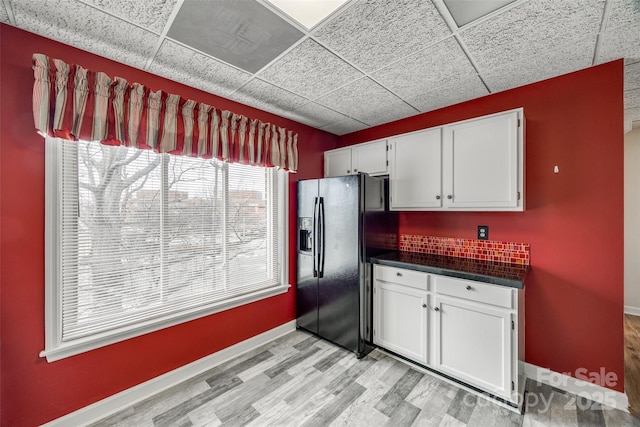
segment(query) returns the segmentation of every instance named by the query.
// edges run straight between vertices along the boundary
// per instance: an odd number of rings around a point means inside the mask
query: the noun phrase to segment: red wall
[[[574,374],[578,368],[585,368],[590,372],[599,372],[602,367],[618,376],[618,383],[608,387],[623,392],[624,369],[623,348],[623,60],[595,67],[343,136],[339,147],[524,106],[526,121],[526,211],[521,213],[425,212],[403,212],[399,218],[400,233],[474,239],[477,225],[489,225],[491,240],[531,243],[531,269],[526,285],[526,362],[560,372]],[[553,174],[553,166],[559,165],[560,174]]]
[[[2,374],[1,379],[1,425],[28,426],[44,423],[294,319],[295,315],[295,287],[288,293],[51,363],[37,356],[44,347],[44,142],[34,130],[31,102],[33,79],[31,55],[37,52],[113,76],[120,76],[131,82],[138,82],[155,90],[159,89],[285,127],[299,133],[300,171],[290,177],[290,190],[294,189],[296,179],[321,176],[322,152],[337,145],[335,136],[126,66],[106,59],[5,25],[0,23],[0,90],[2,94],[0,101],[0,210],[1,218],[0,239],[0,290],[1,298],[0,325]],[[291,250],[290,283],[295,284],[295,250]],[[295,221],[291,221],[290,244],[295,249]],[[295,193],[290,198],[290,214],[295,218]]]

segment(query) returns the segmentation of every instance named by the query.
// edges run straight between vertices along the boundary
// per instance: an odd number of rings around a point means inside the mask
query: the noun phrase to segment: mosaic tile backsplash
[[[475,240],[428,236],[416,235],[409,235],[401,234],[399,237],[399,251],[405,251],[474,259],[516,264],[529,265],[530,259],[530,244],[484,240]]]

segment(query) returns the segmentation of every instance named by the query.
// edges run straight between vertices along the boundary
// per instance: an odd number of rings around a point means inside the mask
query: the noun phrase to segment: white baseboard
[[[635,315],[636,316],[640,316],[640,307],[628,306],[626,306],[625,304],[624,309],[625,314]]]
[[[578,379],[573,377],[531,364],[524,363],[525,375],[529,378],[554,387],[561,390],[586,398],[612,408],[627,412],[629,403],[626,394],[589,382]]]
[[[282,336],[296,329],[296,321],[294,320],[195,361],[116,394],[45,424],[44,426],[54,427],[71,426],[84,426],[96,422],[125,408],[142,401],[160,392],[205,372],[213,367]]]

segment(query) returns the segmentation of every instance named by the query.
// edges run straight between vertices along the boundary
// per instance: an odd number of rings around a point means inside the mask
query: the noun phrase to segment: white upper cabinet
[[[444,183],[445,207],[452,208],[483,210],[523,210],[523,165],[522,110],[515,110],[443,127],[443,176],[447,178]]]
[[[392,210],[410,210],[428,208],[440,208],[442,204],[441,176],[442,152],[441,129],[437,128],[412,133],[390,138],[389,142],[390,174],[390,206]]]
[[[363,172],[373,176],[378,175],[384,175],[388,174],[387,167],[387,140],[385,139],[333,150],[325,151],[324,156],[325,163],[324,166],[325,177],[349,175]]]
[[[356,145],[352,147],[352,164],[354,173],[365,172],[371,175],[384,175],[388,173],[387,168],[387,139]]]
[[[389,138],[389,157],[391,210],[440,210],[477,211],[524,211],[524,120],[522,108]]]
[[[324,176],[326,177],[350,175],[352,172],[351,164],[352,160],[352,150],[349,148],[345,148],[341,149],[337,149],[324,152]]]

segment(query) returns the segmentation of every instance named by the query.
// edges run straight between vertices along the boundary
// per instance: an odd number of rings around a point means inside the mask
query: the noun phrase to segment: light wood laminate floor
[[[629,411],[640,417],[640,316],[634,316],[625,314],[625,391],[629,400]]]
[[[495,426],[640,426],[640,421],[625,412],[606,408],[528,379],[525,415],[520,415],[461,389],[434,376],[419,371],[377,350],[359,360],[351,353],[305,332],[295,331],[216,367],[205,373],[96,423],[93,427],[112,426],[329,426]]]

